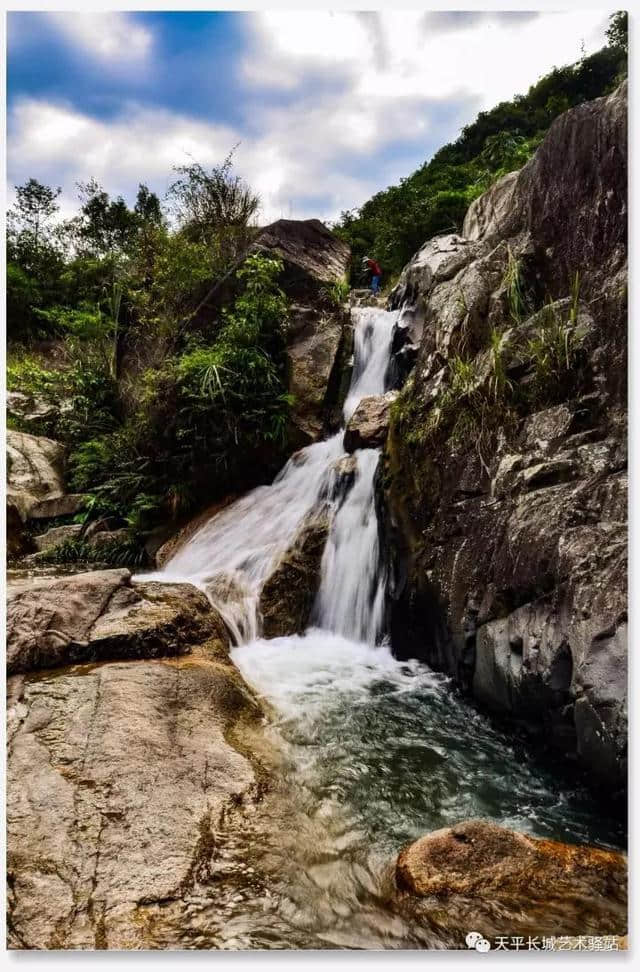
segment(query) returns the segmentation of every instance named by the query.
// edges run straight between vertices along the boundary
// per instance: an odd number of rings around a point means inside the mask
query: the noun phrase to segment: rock
[[[234,805],[251,804],[257,777],[249,758],[253,730],[262,714],[237,672],[223,656],[205,646],[182,658],[111,663],[64,669],[42,676],[10,679],[8,772],[7,777],[7,864],[10,881],[8,947],[26,949],[124,949],[192,947],[198,925],[193,909],[221,907],[220,846],[233,826],[224,818]]]
[[[390,304],[392,308],[415,305],[423,294],[435,283],[453,278],[458,272],[469,263],[470,255],[479,253],[481,248],[470,248],[468,240],[457,234],[447,234],[427,241],[402,271],[398,283],[390,295]]]
[[[82,528],[82,524],[72,524],[52,528],[44,533],[34,537],[34,543],[38,551],[46,551],[52,549],[68,540],[79,538]]]
[[[287,342],[287,353],[289,377],[288,391],[295,398],[290,410],[292,428],[291,437],[294,445],[301,447],[321,438],[328,424],[329,414],[335,406],[340,384],[340,348],[348,338],[348,317],[341,311],[330,311],[315,307],[298,308],[293,315],[292,327]]]
[[[328,535],[330,523],[328,508],[324,508],[306,519],[288,550],[280,557],[275,567],[263,585],[260,600],[264,636],[270,638],[302,633],[306,630],[319,584],[321,562]]]
[[[165,584],[149,581],[132,581],[128,569],[115,569],[35,580],[30,586],[9,592],[7,608],[7,672],[12,674],[112,658],[148,658],[185,653],[191,645],[215,636],[222,640],[226,639],[226,629],[203,593],[188,584]]]
[[[336,308],[326,296],[327,286],[347,278],[350,261],[350,248],[316,219],[302,221],[281,219],[262,230],[254,246],[258,250],[277,255],[285,263],[280,285],[292,301],[287,339],[289,382],[288,392],[292,395],[290,439],[295,450],[321,438],[335,419],[345,392],[343,377],[349,355],[350,319],[345,308]]]
[[[131,533],[129,529],[125,527],[123,528],[108,530],[100,530],[90,535],[88,539],[89,546],[96,552],[96,556],[99,556],[101,549],[112,545],[126,542],[131,538]]]
[[[30,546],[30,538],[25,530],[25,526],[21,512],[15,501],[11,499],[7,499],[6,510],[6,531],[7,559],[12,560],[18,558],[27,552]]]
[[[540,741],[581,764],[593,785],[605,787],[612,800],[626,787],[626,438],[627,434],[626,191],[626,87],[624,83],[612,95],[574,108],[555,121],[532,160],[471,205],[465,225],[469,240],[448,236],[428,241],[404,270],[391,302],[406,301],[408,342],[420,342],[415,364],[402,392],[402,409],[393,410],[378,484],[384,547],[390,555],[389,612],[393,650],[402,657],[419,657],[469,689],[484,707],[523,723]],[[461,357],[472,373],[472,394],[444,397],[452,388],[452,363]],[[495,402],[495,332],[501,334],[500,353],[507,391]],[[515,315],[505,281],[516,269],[525,304]],[[486,406],[474,412],[472,397]]]
[[[167,536],[155,552],[155,561],[158,568],[163,568],[185,543],[194,536],[196,532],[218,513],[238,498],[236,494],[230,494],[210,505],[195,517],[191,517],[187,522],[176,526],[171,529],[170,524],[167,528]]]
[[[37,427],[56,417],[61,412],[59,408],[36,397],[15,391],[10,391],[6,394],[7,414],[18,420],[23,425]]]
[[[514,192],[518,181],[519,171],[513,171],[498,179],[488,191],[471,203],[464,220],[462,230],[462,236],[467,240],[476,241],[501,235],[501,229],[510,217],[514,202]]]
[[[350,453],[362,448],[378,448],[384,445],[388,433],[391,405],[397,398],[397,392],[388,392],[384,395],[364,397],[361,401],[346,426],[344,437],[344,448]]]
[[[342,457],[334,462],[331,467],[331,480],[327,492],[326,498],[331,501],[337,500],[344,496],[354,484],[357,470],[357,458],[352,455]]]
[[[318,283],[329,284],[345,279],[349,268],[351,254],[348,244],[338,238],[317,219],[299,221],[295,220],[279,219],[262,230],[254,245],[257,249],[273,253],[286,264],[281,285],[291,297],[309,296],[309,292],[317,293]]]
[[[31,508],[29,512],[29,518],[33,520],[44,519],[52,519],[60,517],[71,516],[81,512],[84,508],[88,497],[83,494],[74,494],[68,493],[58,497],[42,500],[35,503]]]
[[[552,935],[624,935],[627,929],[626,900],[627,864],[623,854],[587,846],[576,846],[528,836],[483,820],[470,820],[426,835],[404,849],[399,855],[396,866],[396,883],[401,892],[424,900],[422,913],[438,921],[439,900],[446,900],[446,916],[457,923],[462,948],[466,934],[471,928],[491,939],[499,935],[530,934],[538,937]]]
[[[47,438],[7,429],[7,497],[19,511],[23,521],[28,517],[34,505],[44,500],[57,499],[64,495],[64,463],[65,455],[63,446],[59,443]]]

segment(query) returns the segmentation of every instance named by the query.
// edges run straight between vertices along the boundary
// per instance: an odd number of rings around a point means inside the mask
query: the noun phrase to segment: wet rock
[[[202,592],[187,584],[174,585],[148,581],[132,581],[128,570],[116,569],[39,579],[28,586],[9,593],[7,608],[7,671],[11,674],[111,658],[145,658],[179,654],[189,650],[189,646],[215,636],[226,640],[226,629]]]
[[[287,345],[287,354],[289,369],[289,393],[294,396],[294,403],[291,408],[292,440],[296,445],[305,446],[321,437],[327,424],[328,415],[335,403],[331,395],[332,387],[338,380],[332,381],[332,375],[339,358],[339,352],[349,320],[343,311],[325,310],[319,307],[297,308],[298,319],[294,319]]]
[[[250,802],[256,776],[248,757],[251,730],[262,713],[232,666],[207,645],[180,659],[112,663],[64,669],[38,677],[9,679],[7,805],[7,862],[10,885],[8,942],[11,948],[120,949],[177,946],[194,920],[188,897],[214,898],[219,885],[209,883],[214,871],[226,809],[242,801]],[[176,918],[167,940],[155,937],[157,916],[170,913]]]
[[[173,526],[169,523],[165,528],[165,534],[159,545],[154,552],[156,567],[163,568],[185,543],[203,526],[214,516],[237,498],[236,494],[230,494],[210,505],[200,513],[181,525]]]
[[[531,837],[482,820],[471,820],[426,835],[404,849],[399,855],[396,866],[396,883],[401,892],[423,900],[421,914],[438,922],[439,900],[446,899],[446,911],[450,922],[458,922],[462,948],[466,933],[472,928],[490,937],[519,934],[544,935],[626,934],[627,864],[623,854],[587,846],[577,846]]]
[[[397,399],[397,392],[388,392],[384,395],[364,397],[361,401],[346,426],[344,437],[344,447],[348,453],[363,448],[378,448],[384,445],[389,426],[391,404]]]
[[[71,524],[57,527],[53,527],[44,533],[34,537],[34,543],[37,550],[42,551],[50,550],[67,541],[79,538],[82,528],[82,524]]]
[[[329,512],[326,508],[312,514],[303,524],[290,547],[280,559],[263,586],[260,598],[260,608],[262,616],[264,637],[270,638],[301,633],[307,628],[320,580],[320,567],[330,525]]]
[[[408,299],[412,315],[418,312],[423,327],[417,360],[403,390],[403,408],[392,415],[379,479],[386,503],[384,547],[390,552],[389,612],[394,649],[407,657],[420,657],[470,689],[484,706],[524,723],[545,744],[582,763],[592,782],[620,795],[626,784],[626,497],[626,83],[610,96],[573,109],[556,120],[532,160],[472,204],[464,227],[472,241],[437,238],[425,245],[404,271],[395,300]],[[485,405],[475,411],[469,394],[449,397],[446,410],[439,407],[451,385],[452,360],[459,357],[470,367],[473,397]],[[516,267],[524,304],[515,315],[505,282]],[[499,352],[507,391],[496,401],[495,332],[502,334]],[[554,355],[560,375],[544,369]],[[469,600],[479,607],[470,621]]]
[[[341,498],[347,493],[354,483],[357,470],[357,458],[352,455],[344,456],[334,462],[331,468],[331,478],[326,498],[332,501]]]

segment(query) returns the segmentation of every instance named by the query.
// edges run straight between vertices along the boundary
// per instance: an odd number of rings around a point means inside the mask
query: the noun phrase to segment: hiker
[[[382,273],[381,268],[377,261],[365,256],[362,261],[363,269],[371,273],[370,287],[373,295],[377,295],[379,292],[380,281]]]

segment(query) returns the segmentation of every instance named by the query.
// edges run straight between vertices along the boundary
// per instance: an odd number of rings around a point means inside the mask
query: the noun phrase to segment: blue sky
[[[368,13],[316,11],[206,12],[8,13],[8,174],[10,187],[32,176],[61,188],[65,216],[75,209],[75,183],[95,177],[112,193],[132,198],[141,180],[163,195],[172,179],[172,167],[194,158],[206,165],[220,162],[236,144],[236,166],[261,195],[263,220],[286,216],[331,219],[412,171],[481,111],[523,90],[552,67],[578,59],[582,41],[588,53],[604,44],[607,10],[556,13],[427,12],[390,10]]]

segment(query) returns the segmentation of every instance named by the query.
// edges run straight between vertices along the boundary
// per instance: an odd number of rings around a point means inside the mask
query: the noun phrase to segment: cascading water
[[[168,562],[163,571],[164,580],[189,580],[203,589],[221,612],[237,645],[253,640],[259,635],[259,597],[261,588],[276,558],[287,548],[306,515],[331,491],[332,470],[343,453],[342,431],[329,439],[305,448],[291,458],[271,486],[259,487],[214,517]],[[374,504],[374,477],[379,455],[379,450],[359,450],[355,457],[356,466],[353,484],[347,494],[333,500],[334,517],[321,568],[321,583],[312,617],[314,625],[373,645],[381,637],[385,586],[380,565],[377,521]],[[373,308],[354,309],[354,361],[351,386],[342,411],[346,423],[363,397],[384,393],[396,313]]]
[[[374,478],[380,452],[359,449],[349,461],[356,468],[349,489],[340,488],[339,463],[344,456],[342,432],[294,455],[271,485],[256,489],[215,516],[167,563],[162,580],[188,580],[204,589],[225,618],[235,642],[231,657],[248,683],[271,703],[273,716],[267,728],[283,757],[277,790],[237,832],[217,834],[220,874],[213,894],[195,889],[189,908],[199,947],[234,948],[397,948],[452,947],[447,922],[454,928],[461,917],[440,908],[443,923],[438,931],[399,916],[390,903],[390,867],[400,846],[421,834],[472,817],[483,817],[548,838],[619,846],[623,838],[620,822],[602,815],[584,792],[537,765],[524,750],[463,702],[443,678],[417,662],[398,663],[381,637],[385,580],[381,565],[374,502]],[[310,628],[303,636],[259,638],[259,597],[264,580],[311,510],[328,501],[332,508],[332,523],[321,566],[321,577]],[[346,423],[364,396],[384,393],[395,314],[375,309],[354,309],[354,369],[343,412]],[[193,945],[186,929],[183,945]]]

